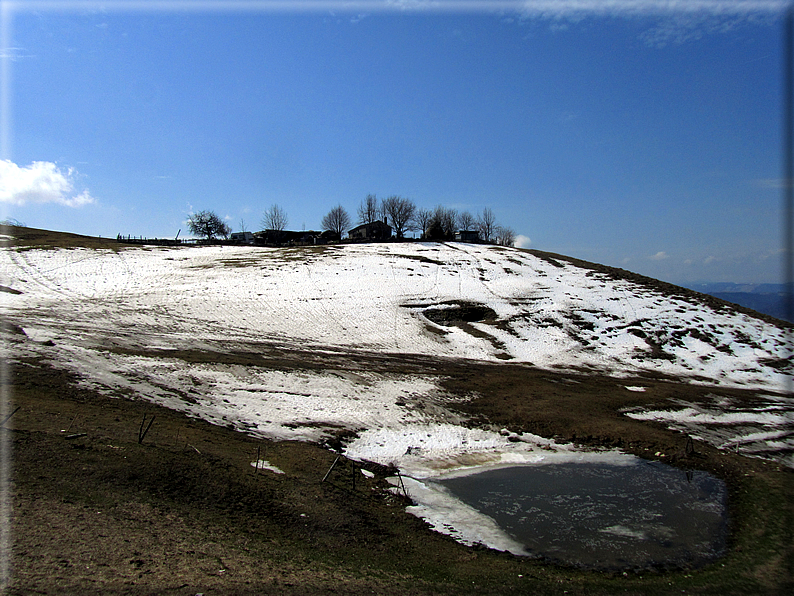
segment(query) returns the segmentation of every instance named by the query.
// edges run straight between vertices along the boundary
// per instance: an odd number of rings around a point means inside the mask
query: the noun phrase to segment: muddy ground
[[[386,491],[389,470],[377,465],[343,460],[323,483],[340,443],[332,441],[326,446],[259,440],[166,410],[142,400],[113,399],[76,386],[76,379],[39,361],[21,361],[9,368],[4,387],[17,411],[1,430],[13,450],[11,579],[8,594],[356,594],[361,593],[448,594],[610,594],[614,593],[785,594],[792,589],[793,473],[776,464],[716,450],[700,443],[687,455],[685,437],[652,423],[635,421],[617,412],[628,405],[663,404],[670,398],[698,401],[711,391],[662,378],[616,379],[590,374],[541,371],[528,366],[375,355],[319,355],[281,350],[270,353],[244,354],[179,353],[186,362],[209,359],[244,363],[253,359],[279,369],[339,367],[387,369],[394,372],[443,374],[447,390],[471,399],[455,406],[476,425],[494,425],[593,446],[617,446],[636,454],[691,468],[707,470],[726,480],[730,489],[731,540],[727,555],[704,569],[593,572],[560,567],[479,547],[466,547],[428,529],[422,521],[404,512],[406,501]],[[284,475],[252,468],[257,455],[284,470]],[[646,393],[628,393],[622,386],[641,381]],[[152,427],[139,443],[144,416]],[[362,466],[375,474],[371,480],[357,471]],[[742,400],[741,390],[719,390]]]

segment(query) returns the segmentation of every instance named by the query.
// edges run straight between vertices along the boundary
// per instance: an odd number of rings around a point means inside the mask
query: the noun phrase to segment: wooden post
[[[327,472],[323,478],[321,482],[325,482],[326,480],[329,476],[336,465],[340,458],[340,456],[337,456]]]
[[[75,416],[72,420],[67,428],[64,432],[67,432],[67,434],[78,417],[79,415],[79,413],[75,415]]]
[[[685,453],[687,456],[691,455],[695,453],[695,450],[694,443],[691,436],[687,434],[687,441],[685,445]]]
[[[409,498],[407,491],[404,485],[402,477],[399,471],[397,469],[397,473],[401,488],[402,488],[404,496],[407,498]]]
[[[10,414],[6,416],[0,424],[0,427],[3,427],[8,420],[21,408],[21,406],[17,406]]]
[[[139,432],[138,444],[142,444],[145,437],[152,425],[156,417],[153,415],[149,422],[148,427],[147,425],[144,431],[144,425],[146,422],[147,415],[144,414]]]

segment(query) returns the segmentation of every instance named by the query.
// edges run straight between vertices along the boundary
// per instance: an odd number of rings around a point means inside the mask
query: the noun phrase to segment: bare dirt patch
[[[495,321],[497,316],[494,310],[484,305],[467,302],[456,302],[452,303],[445,303],[447,307],[441,308],[431,308],[423,311],[423,315],[430,320],[438,324],[447,325],[463,322]]]

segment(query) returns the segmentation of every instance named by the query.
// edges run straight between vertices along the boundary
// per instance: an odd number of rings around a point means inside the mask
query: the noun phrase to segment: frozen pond
[[[491,518],[532,556],[586,568],[614,569],[703,565],[724,553],[727,535],[726,490],[723,482],[704,472],[685,472],[663,464],[637,459],[633,463],[620,465],[604,463],[562,463],[501,468],[470,475],[436,480],[458,499]]]

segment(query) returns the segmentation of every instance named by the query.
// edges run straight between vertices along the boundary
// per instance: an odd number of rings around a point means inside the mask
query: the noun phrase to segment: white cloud
[[[524,235],[520,234],[516,236],[514,246],[518,248],[529,248],[531,244],[531,239]]]
[[[72,167],[62,171],[54,162],[34,162],[28,166],[21,167],[9,160],[0,160],[0,202],[19,206],[30,204],[55,203],[71,207],[78,207],[96,202],[86,188],[80,192],[75,191],[75,180],[77,173]]]
[[[649,257],[650,260],[659,261],[669,258],[669,254],[668,256],[667,253],[663,251],[660,251],[655,254]]]
[[[713,256],[708,256],[708,257],[704,259],[703,263],[706,265],[708,265],[717,260],[717,258]]]

